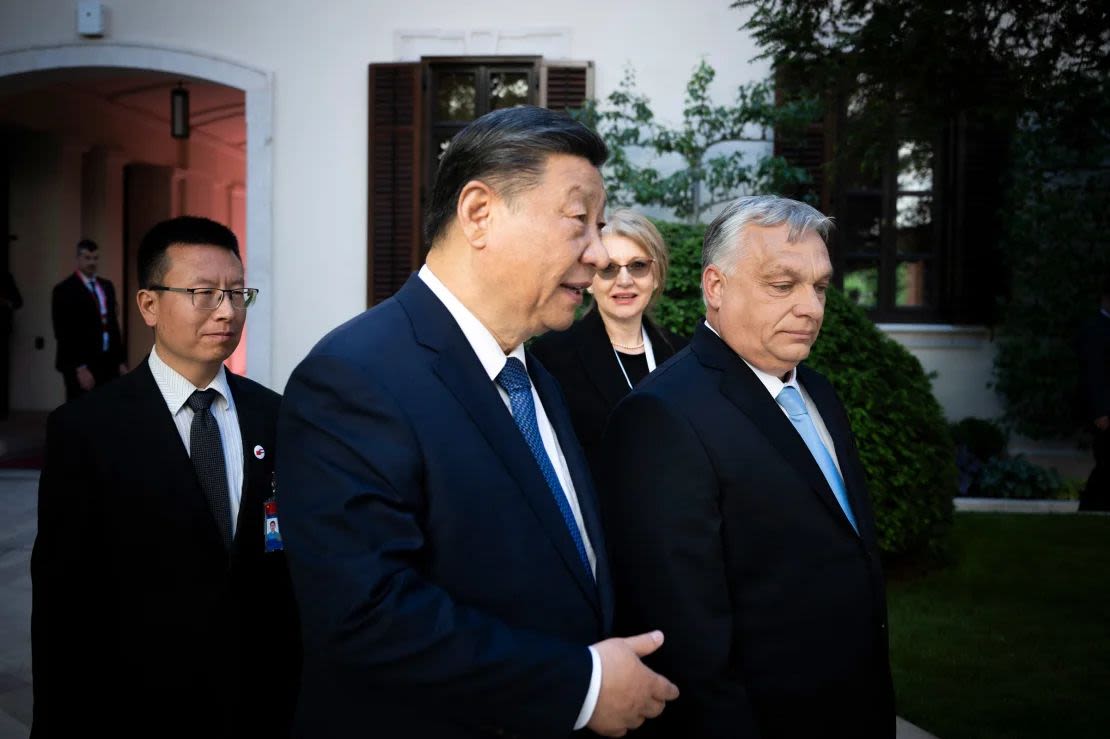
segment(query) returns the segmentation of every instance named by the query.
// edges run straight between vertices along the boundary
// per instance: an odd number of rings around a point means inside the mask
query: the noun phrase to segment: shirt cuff
[[[573,730],[579,730],[585,727],[591,719],[597,703],[600,691],[602,675],[602,667],[600,657],[596,649],[590,645],[589,650],[592,662],[592,673],[587,693]]]

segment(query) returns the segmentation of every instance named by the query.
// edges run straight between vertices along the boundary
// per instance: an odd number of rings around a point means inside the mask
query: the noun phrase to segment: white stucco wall
[[[932,382],[934,394],[944,410],[949,421],[956,421],[968,417],[999,419],[1003,413],[1001,399],[988,385],[992,380],[996,345],[987,327],[922,324],[880,324],[879,329],[908,349],[918,358],[926,372],[935,374]]]
[[[409,47],[399,41],[398,31],[423,31],[461,35],[479,45],[494,36],[514,53],[563,51],[567,58],[595,61],[595,92],[602,97],[615,88],[628,62],[636,69],[641,89],[652,98],[657,115],[672,122],[680,117],[684,83],[702,56],[719,71],[714,93],[728,98],[737,84],[766,76],[767,64],[749,62],[757,54],[750,39],[739,30],[743,17],[723,0],[704,0],[680,5],[664,0],[617,0],[605,3],[577,0],[554,3],[524,3],[505,0],[390,2],[383,0],[342,0],[278,4],[261,0],[171,2],[167,0],[106,0],[107,34],[100,40],[82,40],[77,34],[73,0],[6,0],[0,4],[0,53],[70,44],[93,46],[100,44],[136,45],[217,57],[272,76],[272,110],[272,324],[262,337],[257,322],[251,341],[271,341],[269,383],[279,390],[298,361],[323,333],[363,308],[365,295],[367,152],[367,64],[400,59]],[[529,38],[530,29],[555,29],[554,36]]]

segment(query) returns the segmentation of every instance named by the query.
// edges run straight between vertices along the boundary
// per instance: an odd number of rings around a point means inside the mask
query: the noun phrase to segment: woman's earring
[[[592,286],[590,286],[586,288],[586,291],[587,293],[592,295],[594,292]]]

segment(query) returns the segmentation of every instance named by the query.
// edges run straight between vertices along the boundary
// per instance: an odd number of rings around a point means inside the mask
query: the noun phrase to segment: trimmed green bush
[[[991,459],[1004,457],[1008,444],[1008,433],[1000,424],[986,419],[968,417],[950,426],[955,446],[956,463],[958,470],[958,487],[959,495],[975,495],[979,477],[984,467]]]
[[[704,304],[701,295],[701,275],[700,260],[705,226],[676,223],[654,220],[667,245],[670,256],[670,266],[665,290],[653,312],[653,318],[676,334],[689,337],[705,313]]]
[[[957,473],[950,430],[920,362],[907,350],[878,330],[865,313],[838,291],[829,290],[824,325],[807,363],[830,378],[846,408],[866,472],[877,521],[880,547],[888,554],[899,555],[927,550],[944,551],[952,520],[952,501],[957,489]]]
[[[1054,499],[1066,494],[1063,483],[1058,474],[1053,470],[1041,467],[1026,460],[1022,454],[1012,457],[992,459],[985,464],[976,481],[974,488],[974,494],[985,497],[1016,499]]]
[[[1008,445],[1008,433],[1001,425],[991,420],[972,417],[967,417],[951,425],[951,430],[954,442],[958,446],[964,446],[977,459],[982,462],[1005,455]]]
[[[956,460],[959,471],[959,494],[975,497],[1026,499],[1078,499],[1077,480],[1066,484],[1054,470],[1041,467],[1030,462],[1021,453],[1012,457],[1007,454],[1009,436],[1005,428],[996,422],[969,416],[950,426],[956,449]]]
[[[869,484],[877,521],[880,545],[886,554],[899,555],[929,550],[943,552],[952,520],[952,500],[957,490],[957,474],[950,431],[923,368],[912,354],[878,330],[861,309],[851,304],[838,290],[829,291],[823,330],[807,363],[830,378],[847,410]],[[673,332],[689,336],[704,314],[700,291],[700,252],[704,227],[657,222],[671,250],[671,273],[654,316]]]

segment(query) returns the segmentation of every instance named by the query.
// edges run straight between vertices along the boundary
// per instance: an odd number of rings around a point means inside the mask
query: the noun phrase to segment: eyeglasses
[[[596,270],[597,275],[603,279],[607,280],[611,280],[617,277],[622,268],[626,268],[632,278],[637,279],[645,277],[650,273],[654,259],[635,259],[625,264],[621,264],[614,262],[610,262],[606,267]]]
[[[160,285],[152,285],[148,289],[154,291],[163,291],[190,294],[193,307],[202,310],[215,310],[221,305],[226,295],[229,299],[232,307],[237,310],[243,310],[252,305],[258,294],[258,288],[248,288],[223,289],[215,288],[179,288]]]

